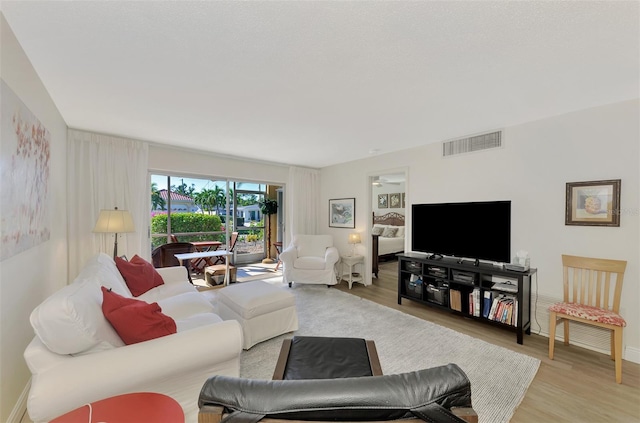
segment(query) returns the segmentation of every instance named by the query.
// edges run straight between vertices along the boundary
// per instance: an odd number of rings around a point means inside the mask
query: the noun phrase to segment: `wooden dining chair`
[[[563,255],[563,302],[552,305],[549,309],[550,318],[549,333],[549,358],[553,360],[554,352],[556,325],[560,322],[564,322],[564,344],[569,346],[569,321],[574,321],[607,329],[611,331],[611,357],[615,362],[615,374],[617,383],[621,383],[622,377],[622,330],[627,324],[619,313],[623,278],[627,263],[626,261]]]

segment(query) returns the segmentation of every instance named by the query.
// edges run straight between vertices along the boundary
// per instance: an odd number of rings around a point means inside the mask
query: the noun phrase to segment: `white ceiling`
[[[118,1],[1,1],[0,8],[69,127],[275,162],[317,167],[368,157],[373,149],[385,153],[504,127],[590,107],[639,97],[639,2],[531,1],[527,2],[447,1],[259,1],[152,1],[140,2]]]

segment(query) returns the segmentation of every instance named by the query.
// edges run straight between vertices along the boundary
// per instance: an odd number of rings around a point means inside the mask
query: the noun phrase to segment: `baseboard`
[[[640,349],[632,347],[626,347],[625,351],[624,352],[624,358],[625,360],[640,364]]]
[[[24,415],[27,409],[27,402],[28,394],[30,389],[31,379],[29,379],[18,400],[14,406],[11,413],[8,418],[7,423],[21,423],[23,415]]]

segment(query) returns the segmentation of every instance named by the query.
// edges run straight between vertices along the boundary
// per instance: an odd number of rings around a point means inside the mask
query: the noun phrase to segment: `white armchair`
[[[283,277],[283,282],[288,283],[290,287],[294,281],[298,283],[336,285],[335,265],[339,259],[339,254],[337,248],[333,246],[333,239],[331,235],[295,235],[290,245],[280,254],[280,258],[284,266]]]

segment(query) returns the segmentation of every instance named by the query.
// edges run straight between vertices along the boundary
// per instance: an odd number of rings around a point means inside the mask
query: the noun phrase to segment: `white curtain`
[[[136,254],[149,260],[148,230],[150,191],[147,174],[148,164],[148,143],[139,141],[69,129],[68,134],[67,182],[68,198],[68,235],[69,279],[73,280],[87,260],[98,252],[103,252],[112,257],[114,244],[114,234],[91,233],[101,209],[115,209],[128,210],[132,215],[136,232],[118,235],[118,255],[125,255],[130,258]]]
[[[319,171],[313,169],[294,167],[290,167],[288,182],[286,190],[286,204],[288,205],[289,227],[288,237],[289,241],[295,234],[317,234],[317,224],[319,213]]]

